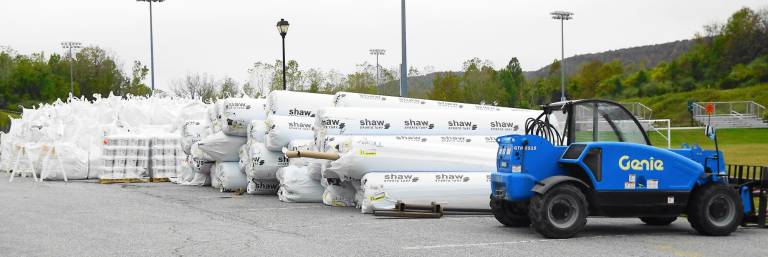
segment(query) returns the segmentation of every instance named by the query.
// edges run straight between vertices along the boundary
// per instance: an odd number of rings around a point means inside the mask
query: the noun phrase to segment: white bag
[[[407,135],[399,136],[350,136],[336,135],[334,136],[327,136],[321,142],[317,148],[324,152],[346,152],[352,142],[360,140],[386,141],[397,142],[407,142],[425,144],[442,144],[475,147],[484,147],[497,149],[498,147],[495,136],[473,136],[451,135],[442,136],[422,135],[417,135],[413,136]]]
[[[271,91],[267,99],[267,114],[272,115],[310,117],[315,117],[318,109],[332,106],[333,97],[332,95],[287,91]]]
[[[196,173],[200,173],[209,174],[213,165],[214,165],[214,162],[206,159],[197,159],[193,156],[190,156],[187,160],[189,167]],[[194,146],[193,149],[197,149]]]
[[[217,162],[213,168],[216,171],[211,174],[215,174],[216,176],[212,178],[215,183],[222,192],[230,192],[240,190],[246,190],[248,180],[244,174],[240,170],[238,162]]]
[[[222,162],[239,161],[239,149],[246,141],[245,137],[227,135],[222,132],[210,135],[197,143],[199,150],[212,160]],[[203,157],[202,155],[197,157]]]
[[[356,191],[351,181],[346,181],[338,183],[329,183],[324,179],[320,182],[324,184],[325,190],[323,194],[323,202],[325,205],[337,207],[356,207]]]
[[[62,172],[65,172],[68,180],[88,179],[87,159],[88,153],[71,144],[62,143],[58,144],[51,145],[46,145],[45,149],[41,152],[40,161],[41,170],[40,170],[40,178],[46,180],[63,180],[64,178]]]
[[[280,186],[279,181],[275,179],[265,179],[267,180],[249,178],[246,192],[250,195],[276,195]]]
[[[474,147],[439,144],[431,144],[389,141],[359,140],[350,144],[347,152],[340,153],[340,158],[332,163],[323,173],[324,177],[338,177],[344,180],[353,179],[361,179],[366,173],[374,172],[422,171],[427,172],[472,171],[490,172],[496,169],[496,155],[497,149],[484,147]],[[325,175],[326,173],[337,174],[338,176]]]
[[[274,151],[281,151],[283,147],[287,146],[291,140],[310,140],[314,138],[313,125],[316,119],[307,117],[289,117],[285,116],[271,115],[265,122],[267,127],[266,144],[267,148]]]
[[[187,154],[191,154],[191,145],[201,140],[209,135],[211,131],[209,127],[210,125],[207,121],[201,120],[187,120],[182,127],[181,132],[182,139],[181,143],[183,151]]]
[[[489,210],[490,180],[490,172],[374,172],[364,175],[362,182],[364,196],[361,208],[362,213],[372,213],[374,209],[394,209],[397,201],[409,204],[428,205],[432,202],[438,203],[445,208],[455,208],[485,210]]]
[[[314,180],[307,167],[289,166],[281,168],[277,171],[277,178],[280,182],[280,188],[278,192],[278,197],[280,201],[287,202],[305,202],[303,203],[316,202],[318,203],[323,201],[323,197],[324,189],[318,180]]]
[[[223,109],[219,112],[221,113],[222,131],[228,135],[239,136],[246,136],[247,132],[246,130],[248,125],[254,120],[264,120],[266,116],[265,110],[266,100],[264,99],[242,98],[228,98],[221,101]]]
[[[495,136],[524,133],[525,122],[529,118],[537,118],[541,112],[531,110],[507,112],[472,111],[450,110],[420,110],[396,109],[346,108],[326,108],[319,110],[315,125],[315,138],[319,139],[329,135],[465,135]]]
[[[373,108],[400,109],[453,109],[473,111],[519,111],[524,109],[501,107],[489,105],[481,105],[451,102],[438,101],[421,99],[366,94],[345,92],[337,92],[334,96],[334,107],[350,107]]]
[[[254,120],[249,124],[248,131],[248,143],[254,142],[265,143],[265,139],[267,131],[267,127],[265,121],[263,120]]]
[[[249,148],[249,153],[250,157],[249,164],[246,168],[246,174],[251,177],[257,179],[275,179],[277,170],[282,167],[286,167],[288,164],[288,158],[281,152],[270,151],[261,143],[252,143]]]

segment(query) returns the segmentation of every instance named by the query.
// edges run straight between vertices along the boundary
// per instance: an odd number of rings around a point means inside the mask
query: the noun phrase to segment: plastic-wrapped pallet
[[[271,91],[267,99],[267,113],[270,115],[293,116],[304,117],[315,117],[318,109],[332,106],[333,102],[333,97],[332,95],[287,91]]]
[[[102,175],[99,177],[103,179],[124,178],[142,178],[148,176],[149,158],[150,150],[149,146],[150,142],[150,138],[140,135],[133,135],[125,134],[123,135],[114,135],[105,137],[102,149]]]
[[[398,97],[345,92],[339,92],[334,95],[334,107],[354,107],[375,108],[398,109],[454,109],[474,111],[518,111],[522,109],[484,105],[468,104],[464,103],[450,102]]]
[[[246,193],[252,195],[273,195],[277,194],[280,184],[277,179],[260,179],[248,178],[248,181]]]
[[[313,125],[316,119],[308,117],[292,117],[275,115],[271,115],[265,122],[267,127],[266,144],[265,144],[268,149],[275,151],[281,151],[283,147],[287,146],[291,140],[310,140],[314,138]]]
[[[324,140],[320,140],[322,143],[314,148],[324,152],[332,151],[334,152],[345,151],[353,141],[366,139],[376,141],[387,141],[408,142],[426,144],[443,144],[476,147],[484,147],[497,149],[498,147],[495,136],[464,136],[458,135],[436,136],[429,135],[403,136],[354,136],[335,135],[331,136],[326,136]]]
[[[330,135],[464,135],[495,136],[513,134],[523,134],[525,123],[528,118],[535,118],[540,115],[541,111],[526,110],[510,112],[467,111],[455,110],[419,110],[395,109],[345,108],[327,108],[319,110],[314,128],[316,140],[321,140]]]
[[[248,129],[247,143],[249,144],[253,142],[265,143],[267,141],[265,140],[267,128],[266,124],[264,120],[254,120],[249,124]]]
[[[456,208],[486,210],[490,209],[488,202],[490,183],[490,172],[374,172],[364,175],[362,182],[364,197],[361,207],[362,213],[371,213],[375,209],[393,209],[397,201],[409,204],[429,205],[432,201],[438,203],[445,208]]]
[[[248,180],[244,174],[240,170],[238,162],[217,162],[213,167],[211,174],[212,174],[212,185],[214,188],[218,188],[223,192],[228,192],[241,190],[244,191],[246,190]]]
[[[250,164],[245,169],[246,174],[251,177],[257,179],[275,179],[277,170],[282,167],[286,167],[288,164],[288,158],[281,152],[269,151],[262,143],[254,142],[249,147]]]
[[[181,138],[175,134],[167,134],[165,135],[156,135],[151,138],[151,169],[153,178],[168,178],[177,177],[181,166],[181,162],[185,160],[187,156],[182,153],[181,144]]]
[[[181,131],[181,140],[182,148],[186,154],[191,154],[191,146],[195,143],[210,135],[210,130],[208,121],[202,120],[186,120],[182,126]]]
[[[478,171],[489,172],[496,169],[496,155],[497,149],[484,147],[474,147],[439,144],[430,144],[390,141],[363,140],[351,142],[347,151],[340,153],[340,158],[330,163],[330,167],[323,171],[324,177],[332,177],[360,179],[367,173],[372,172],[423,171],[446,172],[451,171]],[[337,174],[339,176],[329,176],[325,173]]]
[[[221,113],[222,130],[225,134],[235,136],[247,136],[247,126],[254,120],[264,120],[266,117],[265,109],[266,103],[266,99],[242,98],[226,98],[228,99],[221,100],[223,109],[219,112]]]
[[[277,192],[279,200],[285,202],[305,202],[303,203],[315,202],[319,203],[323,201],[323,195],[325,190],[319,180],[314,179],[306,167],[295,166],[291,165],[291,166],[280,168],[277,172],[277,178],[280,182],[280,187],[278,192]]]
[[[247,138],[238,136],[231,136],[227,135],[222,132],[218,132],[203,139],[197,143],[199,151],[211,158],[210,160],[222,162],[239,161],[239,150],[241,146],[245,144]]]
[[[323,202],[325,205],[337,207],[356,207],[356,190],[351,181],[345,181],[322,179],[321,183],[325,188],[322,197]]]

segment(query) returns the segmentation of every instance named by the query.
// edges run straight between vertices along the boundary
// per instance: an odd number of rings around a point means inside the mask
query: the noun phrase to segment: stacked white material
[[[288,91],[272,91],[269,95],[267,101],[267,113],[270,115],[289,116],[298,117],[315,117],[317,112],[321,108],[330,107],[333,103],[333,96],[331,95],[308,93]]]
[[[163,134],[159,135],[156,135],[151,138],[151,174],[153,178],[173,178],[179,176],[182,166],[182,162],[186,159],[186,155],[182,152],[181,145],[181,140],[180,136],[173,134]]]
[[[3,147],[0,147],[0,168],[9,169],[13,164],[16,153],[28,148],[33,148],[35,144],[43,144],[53,148],[68,148],[67,152],[60,155],[65,163],[75,163],[87,160],[85,169],[75,165],[68,165],[66,172],[69,179],[80,177],[97,178],[100,173],[98,167],[103,165],[102,146],[105,136],[129,133],[161,133],[177,132],[180,127],[175,124],[183,115],[192,115],[205,107],[199,101],[178,98],[144,97],[128,97],[116,96],[102,97],[97,94],[92,102],[84,98],[70,98],[66,102],[58,100],[50,104],[41,104],[32,109],[23,109],[21,118],[12,120],[11,130],[3,139]],[[41,159],[36,159],[36,166],[40,166]],[[86,175],[74,175],[83,173]]]
[[[267,130],[265,146],[272,151],[281,151],[283,147],[285,147],[293,140],[311,140],[314,136],[313,127],[315,120],[314,118],[306,117],[295,117],[272,115],[265,121]]]
[[[262,180],[271,179],[276,179],[276,173],[279,168],[288,166],[289,161],[282,152],[270,151],[265,147],[263,143],[255,142],[252,142],[249,147],[248,161],[245,168],[245,172],[249,178]]]
[[[221,116],[220,120],[222,130],[225,134],[233,136],[241,136],[245,137],[247,133],[247,127],[253,120],[264,120],[266,117],[265,109],[266,103],[266,99],[242,98],[228,98],[220,101],[221,103],[219,112]]]
[[[211,177],[210,175],[212,167],[214,164],[214,162],[194,159],[192,156],[189,156],[187,160],[187,164],[194,173],[194,175],[192,179],[181,184],[187,185],[204,186],[211,186]]]
[[[181,131],[181,142],[182,148],[186,154],[191,154],[191,147],[194,143],[198,142],[209,135],[211,131],[210,127],[210,123],[206,120],[186,120],[182,126]]]
[[[410,143],[429,144],[442,144],[462,146],[473,147],[484,147],[497,149],[498,145],[495,136],[429,136],[419,135],[411,136],[407,135],[399,136],[357,136],[336,135],[332,136],[326,136],[324,140],[319,147],[322,147],[321,151],[327,152],[330,151],[335,152],[344,151],[346,152],[352,142],[365,139],[376,141],[393,141]]]
[[[280,168],[277,172],[277,178],[280,184],[279,191],[277,192],[279,200],[285,202],[323,202],[323,197],[324,189],[319,180],[315,179],[310,173],[309,169],[305,166],[299,166],[291,165],[291,166]]]
[[[235,162],[239,161],[239,149],[248,140],[244,137],[238,136],[231,136],[227,135],[222,132],[220,132],[211,135],[194,144],[191,150],[194,157],[200,160],[204,160],[222,162]]]
[[[359,187],[360,183],[359,181],[342,181],[335,179],[322,179],[320,184],[325,188],[322,197],[322,201],[325,205],[337,207],[356,207],[360,203],[362,199],[358,199],[357,195],[358,195],[356,187]]]
[[[239,162],[216,162],[211,171],[212,186],[219,189],[223,192],[242,191],[246,190],[248,180],[245,175],[240,171]]]
[[[258,142],[263,143],[267,142],[265,140],[267,128],[266,124],[264,120],[255,120],[250,123],[248,127],[247,144],[249,144],[253,142]]]
[[[105,137],[102,149],[102,157],[101,174],[100,178],[105,179],[130,178],[144,178],[148,177],[150,149],[150,138],[142,135],[124,134],[120,135],[114,135]]]
[[[375,172],[366,174],[362,180],[363,193],[364,195],[361,208],[362,213],[371,213],[375,209],[393,209],[398,201],[410,204],[428,205],[432,202],[440,203],[443,208],[454,208],[484,210],[490,209],[488,202],[490,183],[490,172]]]
[[[451,102],[438,101],[390,96],[373,95],[357,93],[343,92],[337,92],[334,97],[334,106],[339,107],[381,108],[390,109],[454,109],[472,111],[527,111],[524,109],[502,107],[487,105],[481,105]]]

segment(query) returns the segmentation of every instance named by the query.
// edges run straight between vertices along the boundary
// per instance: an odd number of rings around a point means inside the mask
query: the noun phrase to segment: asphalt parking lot
[[[451,216],[440,219],[392,219],[360,214],[357,209],[328,207],[317,203],[304,204],[282,203],[273,196],[256,196],[221,193],[209,187],[194,187],[163,183],[99,185],[93,181],[35,183],[29,178],[18,178],[9,184],[7,175],[0,175],[0,256],[273,256],[574,256],[768,256],[768,229],[742,228],[729,237],[706,237],[697,235],[683,218],[666,227],[652,227],[644,225],[637,219],[590,218],[585,232],[577,238],[565,240],[546,240],[528,228],[504,228],[492,216]]]

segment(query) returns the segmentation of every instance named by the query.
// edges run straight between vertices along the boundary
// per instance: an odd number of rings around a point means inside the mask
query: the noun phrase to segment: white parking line
[[[515,244],[535,243],[550,242],[561,241],[565,240],[570,241],[581,239],[588,239],[606,237],[604,236],[592,236],[590,237],[583,237],[572,239],[549,239],[527,240],[514,241],[498,242],[476,243],[462,244],[450,244],[436,245],[420,246],[404,247],[401,249],[408,250],[418,250],[435,249],[446,248],[469,247],[477,247],[498,245]],[[613,235],[610,237],[621,236],[626,236],[624,235]]]

